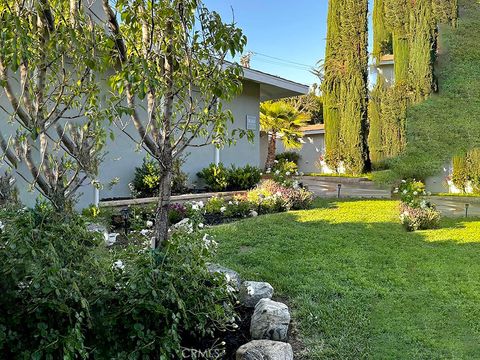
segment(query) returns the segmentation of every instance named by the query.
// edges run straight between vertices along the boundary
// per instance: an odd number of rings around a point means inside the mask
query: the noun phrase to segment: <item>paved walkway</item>
[[[338,194],[338,183],[342,184],[340,193],[342,198],[368,198],[387,199],[391,198],[391,194],[389,190],[378,187],[373,182],[347,178],[336,178],[314,177],[305,176],[299,180],[319,197],[336,198]],[[432,196],[430,199],[445,216],[454,217],[460,217],[465,216],[465,204],[468,204],[468,217],[480,217],[480,198],[460,197],[440,197]]]
[[[322,197],[336,198],[338,194],[338,184],[341,183],[340,197],[349,198],[391,198],[390,190],[381,189],[372,182],[368,181],[360,181],[357,179],[351,179],[347,178],[343,179],[336,178],[310,177],[307,176],[300,179],[303,184],[308,186],[309,190]]]
[[[437,204],[437,209],[441,211],[445,216],[458,217],[465,216],[465,212],[466,208],[465,204],[468,204],[468,216],[475,217],[480,217],[480,198],[458,197],[438,197],[432,196],[430,199],[432,203]]]

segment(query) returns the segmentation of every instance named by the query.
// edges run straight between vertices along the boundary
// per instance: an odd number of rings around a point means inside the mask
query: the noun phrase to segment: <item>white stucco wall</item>
[[[281,140],[279,138],[277,141],[276,153],[278,154],[287,151],[293,151],[300,154],[299,167],[299,172],[310,173],[329,173],[332,171],[326,167],[321,158],[325,151],[325,147],[324,134],[320,133],[312,134],[305,135],[302,139],[304,143],[301,149],[293,149],[286,150]],[[261,139],[261,167],[264,167],[267,155],[268,147],[268,135],[262,132]]]

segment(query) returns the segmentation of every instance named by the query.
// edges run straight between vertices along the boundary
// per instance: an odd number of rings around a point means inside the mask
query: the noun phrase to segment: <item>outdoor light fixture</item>
[[[128,222],[130,214],[130,209],[128,208],[123,208],[120,212],[123,220],[124,222],[124,229],[125,235],[127,234],[128,224]]]
[[[468,212],[470,204],[466,203],[465,206],[465,217],[468,217]]]
[[[337,197],[340,198],[341,194],[341,190],[342,184],[338,184],[337,186],[338,190]]]

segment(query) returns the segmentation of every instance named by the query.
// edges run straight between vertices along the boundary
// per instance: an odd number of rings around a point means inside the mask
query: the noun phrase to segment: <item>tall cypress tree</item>
[[[367,157],[366,147],[367,100],[367,76],[368,56],[367,49],[368,33],[367,26],[368,0],[330,0],[329,7],[326,58],[325,63],[325,78],[323,88],[325,98],[324,115],[326,127],[326,144],[327,150],[326,157],[327,163],[336,169],[342,160],[347,171],[353,173],[360,173],[364,170]]]
[[[432,0],[418,0],[410,4],[411,12],[409,28],[410,48],[409,71],[409,82],[411,93],[411,98],[413,102],[419,102],[426,98],[431,93],[433,82],[433,61],[435,48],[433,50],[434,38],[434,34],[436,22],[432,12]]]
[[[324,66],[324,80],[322,84],[324,107],[323,106],[325,129],[325,146],[326,148],[325,159],[329,167],[335,169],[339,168],[342,157],[342,152],[340,128],[341,113],[340,108],[340,85],[342,77],[341,70],[341,66],[343,63],[343,57],[340,34],[341,32],[341,11],[343,4],[343,0],[330,0],[329,4],[327,26],[327,35],[326,54]]]
[[[387,25],[385,18],[385,0],[374,0],[373,17],[373,55],[378,61],[381,56],[386,54],[390,54],[392,50],[392,35],[390,30]]]
[[[384,4],[385,20],[392,32],[393,52],[395,56],[395,66],[394,64],[395,80],[396,83],[408,81],[409,55],[409,38],[408,34],[410,17],[409,5],[412,1],[408,0],[385,0]]]

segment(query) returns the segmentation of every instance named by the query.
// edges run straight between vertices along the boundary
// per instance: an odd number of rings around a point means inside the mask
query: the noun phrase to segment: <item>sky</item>
[[[308,85],[319,82],[318,78],[309,71],[310,67],[315,67],[318,61],[324,59],[326,40],[328,0],[203,0],[209,9],[219,12],[225,22],[230,22],[233,15],[238,27],[242,29],[248,40],[245,50],[254,52],[251,61],[251,68],[262,71]]]

